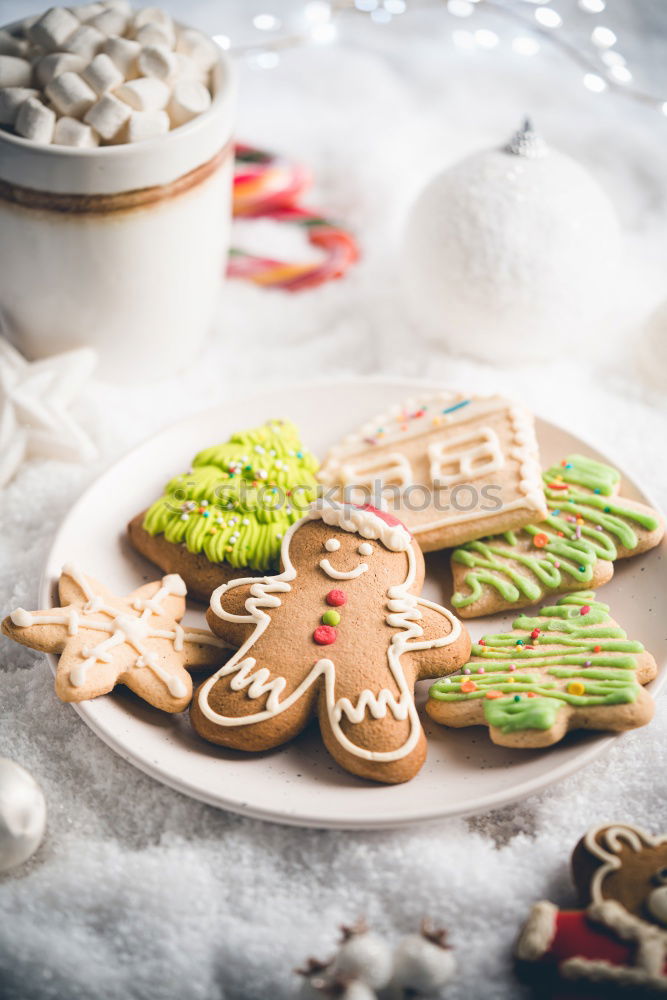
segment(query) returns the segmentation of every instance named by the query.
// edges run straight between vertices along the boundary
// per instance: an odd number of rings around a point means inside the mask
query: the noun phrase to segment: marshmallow
[[[44,92],[60,114],[75,117],[80,117],[93,105],[97,98],[96,93],[80,75],[70,71],[68,71],[53,79],[46,87]]]
[[[69,8],[70,12],[81,22],[85,22],[98,14],[103,12],[105,8],[102,3],[88,3]]]
[[[101,137],[108,142],[113,141],[119,133],[131,115],[131,110],[129,106],[110,94],[105,94],[100,100],[89,109],[84,118],[85,123],[92,126]]]
[[[203,83],[207,84],[208,80],[209,72],[203,69],[189,56],[180,52],[175,52],[174,55],[176,62],[176,69],[174,75],[181,79],[196,79]]]
[[[154,24],[160,26],[167,32],[174,33],[174,28],[173,19],[169,13],[163,9],[158,7],[146,7],[137,11],[134,16],[133,23],[135,31],[148,24]]]
[[[80,148],[92,148],[99,145],[98,136],[90,126],[84,124],[77,119],[65,116],[57,120],[52,140],[54,144]]]
[[[174,45],[174,33],[167,28],[158,24],[150,23],[142,26],[135,31],[135,39],[143,46],[163,46],[171,49]]]
[[[64,43],[69,39],[79,26],[79,20],[68,9],[61,7],[55,7],[48,10],[33,23],[28,30],[28,36],[32,42],[49,51],[57,50],[63,47]]]
[[[82,57],[69,53],[51,53],[39,59],[35,66],[36,77],[41,86],[45,87],[55,78],[68,71],[79,73],[85,68],[86,62]]]
[[[18,57],[25,56],[28,49],[28,44],[25,40],[17,38],[12,35],[6,30],[0,29],[0,55],[8,55]]]
[[[27,87],[30,85],[32,73],[32,66],[27,60],[9,55],[0,55],[0,87]]]
[[[121,12],[129,18],[132,13],[132,8],[130,0],[104,0],[103,6],[108,9],[109,9]]]
[[[187,28],[179,32],[175,46],[176,51],[188,56],[204,71],[209,71],[219,59],[219,48],[213,40],[195,29]]]
[[[17,133],[25,138],[37,143],[47,144],[51,142],[53,136],[56,119],[54,111],[47,107],[36,98],[30,97],[20,104],[14,127]]]
[[[86,23],[100,31],[107,36],[124,34],[127,28],[128,18],[121,10],[106,9],[89,19]]]
[[[16,87],[0,88],[0,125],[14,125],[19,108],[24,101],[30,97],[39,97],[39,91],[30,88]]]
[[[159,46],[147,46],[141,50],[138,60],[138,67],[143,76],[157,78],[165,81],[178,73],[178,61],[175,53],[165,46]]]
[[[153,138],[168,133],[170,128],[170,120],[168,114],[164,111],[136,111],[131,114],[125,130],[124,140],[131,143]]]
[[[142,48],[139,43],[135,41],[121,37],[111,37],[105,42],[103,50],[113,61],[125,79],[133,79],[137,74],[137,60]]]
[[[117,97],[135,110],[145,111],[164,110],[170,98],[170,90],[166,83],[154,77],[143,77],[138,79],[127,82],[116,89],[115,93]]]
[[[209,91],[203,84],[196,80],[179,80],[174,87],[168,109],[171,121],[173,127],[181,126],[208,109],[211,103],[211,96]]]
[[[109,56],[104,53],[99,53],[83,71],[81,76],[98,96],[114,89],[122,83],[124,79],[123,74]]]
[[[81,56],[89,62],[94,56],[100,49],[106,40],[106,36],[97,29],[86,24],[81,24],[77,29],[67,40],[61,47],[64,51],[76,54]]]

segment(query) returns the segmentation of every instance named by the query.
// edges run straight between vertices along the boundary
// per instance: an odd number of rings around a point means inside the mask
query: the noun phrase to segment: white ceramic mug
[[[213,100],[208,111],[160,138],[137,143],[85,149],[36,144],[0,130],[0,324],[2,331],[29,358],[39,358],[81,345],[95,347],[101,360],[96,375],[108,381],[145,380],[179,371],[201,346],[211,328],[229,249],[233,163],[232,136],[236,103],[235,72],[222,50],[212,75]]]

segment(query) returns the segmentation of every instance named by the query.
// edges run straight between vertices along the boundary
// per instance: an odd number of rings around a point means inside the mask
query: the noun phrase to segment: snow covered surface
[[[359,27],[343,46],[294,51],[270,75],[244,67],[239,132],[243,139],[309,161],[319,180],[310,202],[347,221],[360,237],[364,258],[344,282],[292,297],[231,283],[221,297],[217,332],[206,351],[179,378],[133,390],[92,383],[75,411],[100,447],[100,461],[86,468],[39,461],[26,466],[0,499],[0,610],[34,606],[39,576],[54,530],[84,486],[112,460],[170,420],[264,385],[321,375],[383,372],[435,378],[456,389],[511,394],[617,456],[665,505],[667,492],[665,392],[648,389],[636,374],[635,349],[639,328],[662,296],[667,225],[664,118],[619,98],[584,92],[576,69],[553,54],[525,61],[498,52],[471,54],[454,50],[442,15],[424,15],[391,31]],[[109,751],[53,693],[50,673],[42,656],[2,640],[0,751],[28,767],[44,787],[50,812],[47,839],[32,862],[0,883],[0,993],[9,1000],[142,1000],[291,997],[298,983],[291,970],[309,954],[328,955],[339,923],[362,915],[391,936],[414,929],[424,913],[450,928],[463,972],[445,996],[504,1000],[521,995],[509,972],[509,946],[532,901],[545,896],[563,904],[574,902],[567,867],[569,851],[588,825],[610,819],[635,821],[656,831],[667,829],[667,699],[662,697],[652,726],[616,741],[610,753],[559,787],[492,814],[399,833],[369,834],[302,831],[241,819],[186,799],[145,777]],[[420,338],[420,317],[404,313],[392,249],[405,207],[428,175],[472,149],[503,142],[528,109],[549,141],[593,169],[617,207],[624,230],[625,256],[619,299],[605,337],[564,355],[554,342],[553,363],[520,367],[509,343],[506,365],[496,367],[446,355]],[[212,6],[201,2],[189,8],[188,19],[211,30]],[[2,21],[27,11],[27,4],[4,2]]]

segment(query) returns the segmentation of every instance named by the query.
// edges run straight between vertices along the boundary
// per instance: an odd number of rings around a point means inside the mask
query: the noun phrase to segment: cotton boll
[[[437,944],[422,934],[411,934],[400,940],[394,952],[394,966],[392,978],[392,985],[415,991],[419,994],[429,994],[441,988],[453,978],[456,968],[456,964],[453,951]]]
[[[6,872],[21,865],[33,855],[39,846],[44,836],[46,821],[46,805],[43,794],[33,777],[22,766],[7,758],[0,758],[0,872]]]
[[[362,980],[353,980],[345,987],[340,995],[340,1000],[377,1000],[377,995],[373,989]]]
[[[349,977],[361,980],[367,986],[377,989],[386,986],[392,974],[392,956],[390,947],[384,939],[369,930],[360,933],[352,932],[342,944],[334,960],[332,973],[343,978]]]
[[[406,226],[401,251],[405,293],[410,307],[425,326],[426,332],[454,352],[467,353],[488,361],[550,357],[556,340],[561,351],[581,346],[583,340],[609,308],[613,278],[619,259],[619,229],[612,204],[591,175],[571,158],[542,146],[512,142],[505,147],[483,151],[451,166],[429,183],[417,200]]]

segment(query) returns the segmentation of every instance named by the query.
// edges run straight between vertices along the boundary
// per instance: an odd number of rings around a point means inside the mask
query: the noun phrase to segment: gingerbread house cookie
[[[342,493],[345,502],[385,506],[404,522],[424,551],[450,547],[486,534],[514,529],[547,515],[532,415],[522,407],[497,396],[467,398],[449,391],[408,401],[379,416],[332,448],[318,475],[321,483]]]

